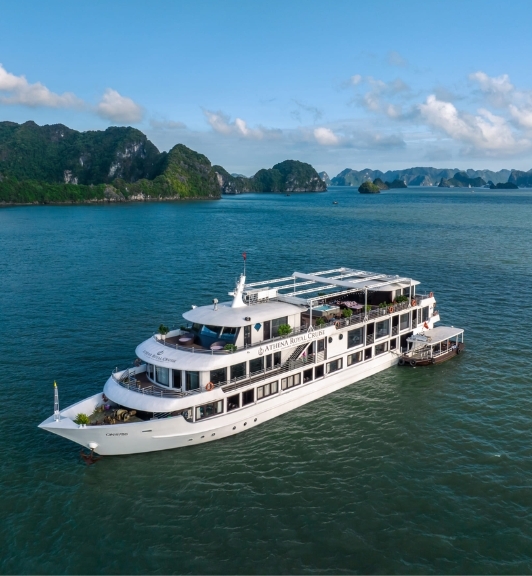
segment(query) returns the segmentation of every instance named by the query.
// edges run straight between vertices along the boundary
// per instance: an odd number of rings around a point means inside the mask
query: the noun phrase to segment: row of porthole
[[[244,422],[243,426],[246,426],[247,424],[247,422]],[[255,417],[254,422],[257,422],[257,418],[256,419]],[[233,430],[236,430],[236,426],[235,427],[234,425]]]
[[[243,422],[245,423],[242,425],[246,426],[247,424],[247,422]],[[205,438],[204,434],[202,437],[201,435],[201,439],[203,439]],[[211,436],[215,436],[215,433],[212,433]],[[189,441],[193,441],[193,438],[190,438]],[[257,422],[257,418],[256,419],[255,417],[254,422]],[[236,428],[236,426],[234,426],[233,429],[234,431]]]

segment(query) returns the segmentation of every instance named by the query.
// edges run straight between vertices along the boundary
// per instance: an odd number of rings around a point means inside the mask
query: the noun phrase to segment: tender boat
[[[399,365],[420,366],[425,366],[443,362],[461,353],[465,348],[463,336],[465,330],[457,328],[444,326],[438,326],[431,329],[427,329],[420,333],[414,334],[407,339],[407,349],[399,360]]]
[[[246,284],[245,274],[240,276],[230,301],[191,308],[183,314],[185,322],[170,331],[165,327],[136,347],[137,360],[133,366],[112,372],[102,390],[61,411],[56,390],[54,413],[39,425],[44,429],[73,441],[102,455],[132,454],[196,445],[238,434],[390,367],[430,346],[432,359],[445,355],[444,339],[435,350],[436,336],[428,335],[440,319],[433,293],[416,293],[418,281],[405,277],[345,268],[309,273],[294,272],[291,276]],[[417,337],[426,338],[422,348],[411,345]]]

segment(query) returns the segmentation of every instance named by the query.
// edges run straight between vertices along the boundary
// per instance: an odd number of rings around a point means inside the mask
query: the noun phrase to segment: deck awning
[[[425,342],[430,345],[433,345],[438,343],[455,337],[461,334],[463,334],[464,330],[459,328],[444,326],[437,326],[436,328],[424,330],[422,334],[413,335],[406,340],[409,342]]]

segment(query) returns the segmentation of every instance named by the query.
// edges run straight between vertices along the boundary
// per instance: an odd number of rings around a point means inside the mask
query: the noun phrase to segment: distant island
[[[490,189],[516,189],[520,188],[517,185],[512,182],[508,182],[506,183],[500,183],[496,184],[490,183]]]
[[[364,181],[357,190],[362,194],[376,194],[380,193],[381,189],[375,184],[369,181]]]
[[[330,179],[330,185],[358,187],[364,182],[369,181],[377,184],[383,190],[389,188],[416,186],[459,187],[490,187],[492,183],[497,189],[513,189],[509,186],[497,186],[501,184],[513,184],[518,187],[532,187],[532,170],[527,172],[516,170],[503,169],[497,172],[486,170],[477,170],[441,169],[429,167],[415,167],[406,169],[383,172],[379,170],[365,169],[360,171],[349,169],[345,169],[336,176]]]
[[[61,124],[40,126],[30,121],[23,124],[0,122],[0,204],[31,204],[138,201],[149,200],[218,199],[223,194],[235,194],[247,192],[320,192],[326,190],[326,184],[311,165],[293,160],[282,162],[269,169],[260,170],[251,178],[230,174],[220,166],[212,166],[207,157],[181,144],[177,144],[168,152],[160,152],[141,131],[130,127],[111,127],[103,131],[78,132]]]

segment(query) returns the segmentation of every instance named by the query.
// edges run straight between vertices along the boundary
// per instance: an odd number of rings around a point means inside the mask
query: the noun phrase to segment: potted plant
[[[229,343],[224,346],[224,350],[231,353],[235,352],[237,350],[237,346],[233,344]]]
[[[75,423],[79,425],[85,425],[90,424],[90,419],[88,415],[83,413],[78,413],[75,419],[74,420]]]
[[[349,308],[344,308],[342,312],[342,316],[347,319],[351,317],[353,313],[351,309]]]
[[[161,324],[158,329],[159,334],[162,336],[163,341],[165,341],[166,335],[168,334],[169,330],[169,328],[163,324]]]
[[[321,327],[325,325],[325,321],[323,317],[322,318],[321,316],[316,319],[316,326],[321,328]]]
[[[290,325],[288,324],[280,324],[278,330],[278,335],[281,336],[285,336],[289,335],[292,331],[292,329]]]

